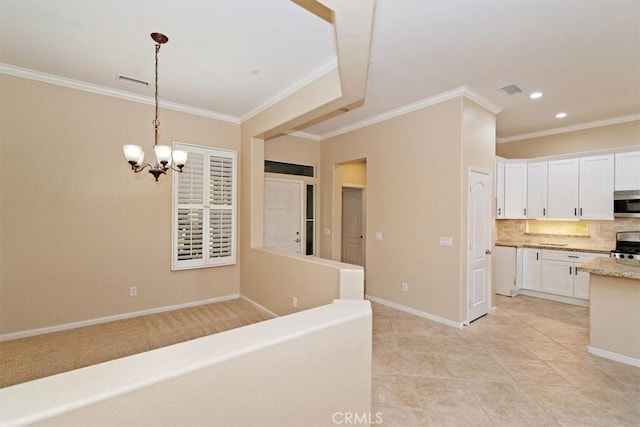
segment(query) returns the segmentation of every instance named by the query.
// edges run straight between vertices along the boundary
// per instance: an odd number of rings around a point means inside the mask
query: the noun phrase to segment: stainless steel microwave
[[[618,191],[614,192],[614,217],[636,217],[640,218],[640,190],[635,190],[633,191]]]

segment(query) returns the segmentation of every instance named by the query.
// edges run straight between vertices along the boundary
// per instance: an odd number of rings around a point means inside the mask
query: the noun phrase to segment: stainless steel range
[[[626,231],[624,232],[618,232],[616,236],[616,249],[610,252],[610,257],[616,258],[616,261],[623,264],[640,267],[640,231]]]

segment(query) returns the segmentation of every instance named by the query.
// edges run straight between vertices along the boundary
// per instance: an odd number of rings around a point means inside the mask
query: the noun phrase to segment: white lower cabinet
[[[542,250],[529,248],[524,248],[523,255],[523,271],[522,288],[526,289],[539,291],[542,290]]]
[[[598,256],[596,254],[588,253],[548,250],[542,250],[542,278],[541,291],[553,294],[584,299],[589,299],[589,274],[578,271],[577,266]]]

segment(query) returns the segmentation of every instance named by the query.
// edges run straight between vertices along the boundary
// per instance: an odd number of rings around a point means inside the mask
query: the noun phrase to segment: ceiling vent
[[[522,91],[518,86],[514,84],[511,84],[501,88],[504,91],[508,94],[511,95],[522,92]]]

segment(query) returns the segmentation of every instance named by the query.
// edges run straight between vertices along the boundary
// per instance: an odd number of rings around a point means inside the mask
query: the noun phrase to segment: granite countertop
[[[640,267],[631,266],[619,263],[614,258],[598,257],[579,265],[578,270],[583,271],[593,274],[596,274],[604,276],[610,276],[633,279],[640,280]]]
[[[550,243],[545,243],[543,242],[539,243],[516,241],[509,241],[499,240],[494,242],[495,246],[502,246],[520,248],[547,249],[566,251],[593,253],[609,255],[611,248],[596,248],[582,247],[570,244],[566,245],[561,245]]]

